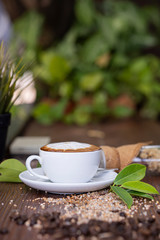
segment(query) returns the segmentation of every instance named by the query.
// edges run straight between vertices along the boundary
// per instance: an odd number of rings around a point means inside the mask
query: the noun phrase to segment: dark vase
[[[0,114],[0,161],[1,163],[4,158],[5,150],[5,148],[7,135],[8,127],[10,124],[11,115],[10,113],[6,113],[4,114]]]

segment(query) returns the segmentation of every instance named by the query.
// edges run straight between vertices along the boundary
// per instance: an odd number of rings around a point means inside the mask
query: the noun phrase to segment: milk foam
[[[91,146],[90,144],[75,142],[72,141],[68,142],[63,142],[48,144],[47,147],[58,150],[61,149],[67,150],[68,149],[74,150],[79,149],[87,148]]]

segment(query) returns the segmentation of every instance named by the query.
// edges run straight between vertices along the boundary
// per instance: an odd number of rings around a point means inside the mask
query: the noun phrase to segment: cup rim
[[[39,149],[39,153],[41,151],[42,152],[49,153],[64,154],[80,154],[93,153],[101,151],[104,151],[102,150],[104,149],[100,148],[97,150],[91,151],[87,151],[81,152],[82,151],[77,152],[79,151],[75,152],[77,151],[73,152],[69,152],[65,151],[64,152],[56,151],[50,151],[42,150],[40,147]]]

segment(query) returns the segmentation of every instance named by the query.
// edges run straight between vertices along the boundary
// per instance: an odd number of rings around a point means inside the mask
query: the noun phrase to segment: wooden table
[[[28,136],[50,136],[53,142],[71,140],[89,142],[98,145],[108,145],[117,146],[130,143],[134,143],[142,141],[148,141],[153,140],[154,144],[160,144],[160,125],[158,122],[150,121],[127,120],[123,121],[117,121],[104,123],[95,125],[95,124],[83,127],[71,126],[65,126],[62,124],[56,124],[51,127],[44,127],[39,125],[33,121],[31,121],[21,135]],[[15,240],[19,239],[24,240],[33,239],[55,239],[52,235],[48,236],[37,235],[37,229],[28,227],[25,225],[17,225],[15,221],[9,217],[17,211],[21,214],[26,214],[27,216],[31,216],[33,212],[43,213],[46,211],[52,212],[53,210],[50,206],[42,207],[41,200],[37,201],[36,199],[45,197],[58,198],[63,198],[63,196],[55,195],[32,189],[21,183],[20,184],[8,183],[0,183],[0,239],[9,240]],[[160,215],[157,211],[157,206],[159,206],[160,197],[155,197],[156,201],[151,203],[152,207],[148,209],[146,218],[154,215],[156,219],[156,222],[160,224]],[[145,181],[156,187],[160,193],[160,176],[146,176]],[[160,239],[160,228],[159,230],[159,236],[156,238],[145,233],[141,239]],[[143,207],[142,205],[136,217],[140,216],[143,211]],[[19,156],[19,159],[23,161],[26,156]],[[108,238],[100,238],[103,239],[115,239],[108,236]],[[124,237],[118,238],[114,238],[121,240],[125,239]],[[92,237],[93,240],[98,239],[96,236]],[[87,239],[87,237],[85,238],[79,237],[80,240]],[[70,238],[58,238],[61,239],[68,239]],[[4,232],[8,229],[8,233]],[[73,237],[71,239],[77,239]],[[139,220],[139,224],[141,224]]]

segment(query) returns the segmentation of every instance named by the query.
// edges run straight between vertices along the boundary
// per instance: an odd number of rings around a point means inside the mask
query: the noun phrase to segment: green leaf
[[[100,72],[92,72],[94,73],[85,74],[81,79],[80,85],[81,89],[83,89],[85,91],[92,91],[90,92],[94,91],[100,87],[103,81],[104,77],[102,73]]]
[[[58,55],[54,55],[56,56],[53,56],[49,64],[49,69],[47,70],[49,70],[52,77],[54,79],[59,81],[64,80],[70,71],[71,69],[69,62],[64,58]]]
[[[52,118],[52,114],[50,110],[51,110],[51,106],[47,103],[39,102],[41,103],[37,104],[38,105],[34,108],[33,113],[34,118],[41,124],[47,125],[51,125],[53,122]]]
[[[53,122],[60,120],[63,116],[67,105],[67,100],[64,98],[62,98],[59,102],[52,106],[51,106],[50,110],[52,119],[52,123]]]
[[[159,194],[159,193],[154,187],[149,184],[139,181],[129,181],[124,183],[123,182],[122,187],[123,187],[128,189],[137,191],[145,193],[154,194]]]
[[[34,70],[35,74],[38,73],[39,73],[41,80],[53,87],[53,84],[56,82],[62,81],[66,79],[71,70],[71,66],[69,61],[65,58],[57,54],[52,50],[48,50],[48,51],[41,53],[40,57],[41,63],[41,64],[37,66]]]
[[[11,169],[19,171],[25,171],[26,169],[25,165],[23,163],[16,159],[8,159],[4,161],[0,164],[0,169],[3,168],[7,169]]]
[[[151,195],[145,193],[132,190],[128,190],[128,192],[130,195],[137,196],[145,198],[154,199]]]
[[[140,164],[132,164],[128,166],[123,169],[117,176],[114,181],[115,186],[116,185],[120,185],[126,182],[131,181],[137,181],[143,179],[145,175],[146,169],[146,167],[144,165]]]
[[[132,116],[134,112],[133,109],[127,106],[119,105],[115,106],[112,110],[112,115],[117,118],[123,118],[127,117]]]
[[[80,23],[85,25],[90,26],[93,22],[96,12],[95,11],[94,4],[92,0],[78,0],[77,2],[76,0],[75,11],[76,17]]]
[[[22,17],[15,21],[14,26],[15,32],[19,34],[17,35],[24,41],[28,48],[28,49],[35,48],[37,44],[37,42],[41,33],[42,25],[44,21],[43,16],[38,13],[38,12],[33,11],[29,11],[22,16]],[[17,41],[17,38],[16,39]]]
[[[18,171],[13,169],[0,168],[0,182],[21,182],[20,178],[19,180],[19,175],[21,172],[22,171]]]
[[[108,50],[108,46],[105,39],[99,34],[95,34],[97,35],[92,35],[91,38],[87,38],[87,39],[84,43],[83,47],[81,49],[81,57],[83,62],[87,63],[91,63],[95,62],[98,57],[103,54],[107,52]]]
[[[131,196],[127,191],[120,187],[115,186],[111,186],[111,190],[119,196],[122,201],[126,204],[128,205],[126,206],[130,209],[132,205],[133,201],[132,197]]]
[[[73,121],[77,124],[82,126],[90,122],[91,121],[92,107],[90,105],[87,105],[83,106],[76,106],[78,107],[74,110],[73,115]]]
[[[24,171],[26,170],[26,168],[24,164],[19,161],[15,159],[10,159],[3,161],[0,165],[0,182],[21,182],[21,180],[19,178],[19,174]]]

